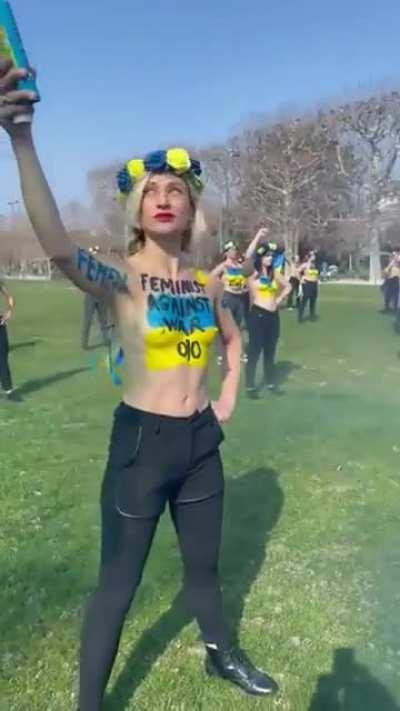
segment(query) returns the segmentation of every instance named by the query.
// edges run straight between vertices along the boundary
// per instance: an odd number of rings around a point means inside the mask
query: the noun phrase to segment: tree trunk
[[[299,256],[299,230],[298,226],[297,226],[295,231],[293,249],[293,257]]]
[[[369,278],[369,282],[373,284],[377,284],[381,282],[382,278],[382,273],[380,257],[380,238],[379,231],[376,225],[371,225],[369,232],[369,255],[370,259]]]
[[[294,232],[293,228],[293,224],[289,218],[291,201],[289,195],[286,191],[284,198],[284,231],[283,235],[285,252],[288,259],[291,260],[293,255]]]

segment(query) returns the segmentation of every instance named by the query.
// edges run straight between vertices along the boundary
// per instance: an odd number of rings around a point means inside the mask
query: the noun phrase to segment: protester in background
[[[287,299],[287,306],[289,310],[293,310],[295,306],[297,309],[299,305],[300,272],[300,259],[299,255],[295,255],[294,259],[288,260],[288,270],[289,282],[292,288],[292,289]]]
[[[87,350],[89,347],[90,333],[95,314],[97,318],[102,338],[102,345],[108,345],[109,341],[108,324],[108,309],[105,301],[94,297],[91,293],[86,293],[84,297],[83,318],[81,338],[81,345],[82,349]],[[94,256],[100,252],[100,248],[97,246],[88,249],[88,253]]]
[[[384,300],[385,303],[384,308],[384,313],[396,313],[399,304],[400,282],[400,254],[397,252],[393,252],[391,261],[390,262],[384,271],[385,282],[383,286]]]
[[[237,326],[240,330],[244,316],[244,307],[243,294],[245,290],[247,281],[243,273],[243,260],[239,248],[233,241],[229,241],[224,245],[223,252],[223,261],[212,270],[212,275],[222,279],[224,290],[223,296],[225,305],[231,312]]]
[[[301,282],[301,293],[298,310],[298,318],[299,322],[304,322],[304,315],[307,305],[309,306],[310,321],[316,321],[316,307],[318,296],[319,271],[316,265],[316,253],[312,251],[308,253],[305,261],[300,265],[299,270]]]
[[[0,281],[0,296],[6,301],[6,308],[3,313],[0,313],[0,384],[3,392],[9,400],[17,399],[16,393],[13,387],[12,378],[9,363],[9,342],[7,330],[7,324],[12,315],[15,303],[13,298],[6,289],[3,282]]]
[[[264,385],[270,390],[276,390],[277,386],[275,375],[275,356],[280,333],[280,321],[278,309],[283,300],[287,298],[292,288],[281,272],[281,255],[277,251],[276,245],[266,242],[260,243],[261,238],[265,238],[268,233],[266,229],[260,229],[246,251],[246,271],[250,269],[253,264],[252,273],[249,279],[250,296],[252,305],[250,310],[249,323],[249,333],[248,360],[246,368],[246,390],[248,397],[254,399],[258,397],[258,389],[255,384],[255,378],[257,365],[261,352],[263,355]],[[274,261],[277,257],[278,268],[274,269]]]
[[[223,252],[223,261],[212,270],[212,275],[221,279],[224,287],[223,298],[224,306],[228,308],[231,312],[234,320],[239,330],[241,330],[243,322],[247,318],[246,308],[248,305],[246,302],[246,294],[248,291],[247,279],[243,273],[243,258],[238,247],[233,241],[229,241],[224,245]],[[243,352],[241,358],[242,362],[247,362],[247,354]],[[222,365],[223,359],[223,355],[218,355],[218,363]]]
[[[189,253],[202,216],[199,202],[203,186],[200,163],[181,148],[167,149],[128,161],[118,174],[119,198],[125,209],[127,226],[136,242],[135,254],[118,263],[94,256],[70,242],[37,155],[29,123],[14,123],[13,118],[27,113],[30,94],[16,88],[24,73],[5,61],[0,68],[1,85],[0,122],[9,135],[19,169],[24,204],[42,246],[75,285],[101,299],[106,299],[115,314],[125,358],[123,400],[115,411],[108,461],[101,493],[102,523],[100,569],[97,587],[90,600],[83,629],[80,662],[80,711],[100,711],[119,644],[123,623],[140,582],[160,517],[168,503],[178,537],[184,565],[184,587],[187,604],[198,622],[205,645],[207,673],[234,683],[250,694],[269,696],[277,691],[278,685],[235,647],[223,614],[218,568],[224,494],[224,479],[219,447],[224,437],[221,425],[229,420],[235,408],[240,375],[240,335],[229,309],[224,306],[220,281],[196,268]],[[209,349],[217,333],[221,332],[226,351],[226,364],[219,399],[211,403],[207,387]]]

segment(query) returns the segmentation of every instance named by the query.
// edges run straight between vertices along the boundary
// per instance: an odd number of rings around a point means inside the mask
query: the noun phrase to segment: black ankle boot
[[[211,676],[218,676],[239,686],[245,691],[250,694],[263,696],[276,694],[279,690],[277,683],[269,676],[255,667],[243,652],[236,650],[216,650],[206,646],[207,653],[206,662],[206,671]]]

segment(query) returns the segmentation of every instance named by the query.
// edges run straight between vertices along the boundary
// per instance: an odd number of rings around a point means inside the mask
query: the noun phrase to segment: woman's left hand
[[[233,413],[235,407],[235,403],[232,399],[225,397],[221,396],[218,400],[211,403],[213,409],[219,423],[222,424],[226,423],[231,417]]]

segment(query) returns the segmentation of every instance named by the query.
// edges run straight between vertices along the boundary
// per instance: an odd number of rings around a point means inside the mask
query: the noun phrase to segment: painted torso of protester
[[[106,302],[112,309],[119,340],[124,354],[123,400],[129,405],[144,410],[171,414],[171,387],[178,392],[179,409],[203,409],[208,401],[205,383],[209,348],[218,330],[218,306],[221,290],[218,280],[194,268],[188,254],[180,259],[179,269],[174,276],[163,268],[162,256],[154,245],[151,255],[140,250],[140,237],[137,241],[137,252],[122,261],[92,254],[78,247],[75,255],[62,265],[78,285],[98,299]],[[151,195],[157,191],[149,184],[143,197],[142,219],[147,217],[150,223],[160,220],[155,213]],[[180,186],[169,177],[173,196],[181,197]],[[149,214],[145,210],[149,203]]]
[[[192,411],[194,406],[204,408],[208,401],[204,380],[208,362],[208,350],[218,330],[216,305],[219,285],[215,280],[191,266],[189,259],[183,263],[179,275],[175,278],[160,269],[156,269],[139,253],[127,260],[127,279],[129,297],[120,292],[114,295],[117,325],[125,357],[124,401],[140,409],[168,411],[169,394],[171,386],[180,388],[182,402],[191,400],[191,393],[201,392],[200,401],[186,404]]]
[[[300,276],[302,283],[307,283],[318,284],[320,276],[319,270],[316,263],[316,255],[315,251],[311,251],[306,257],[299,267]]]
[[[277,249],[276,245],[267,241],[269,231],[265,228],[261,228],[257,233],[247,249],[245,255],[245,262],[244,269],[245,273],[249,274],[249,284],[251,304],[275,313],[278,309],[280,304],[291,291],[291,286],[283,275],[280,260],[278,269],[273,265],[277,254]]]
[[[248,291],[248,281],[243,269],[243,258],[238,247],[233,241],[229,241],[224,245],[223,254],[224,259],[212,272],[213,276],[218,278],[222,281],[223,287],[223,305],[230,310],[235,322],[240,330],[243,320],[246,316],[246,298]]]
[[[246,290],[247,284],[247,279],[243,273],[243,259],[238,247],[232,240],[224,244],[223,253],[224,260],[213,270],[212,274],[222,279],[224,286],[224,291],[230,293],[237,294],[241,294]]]

